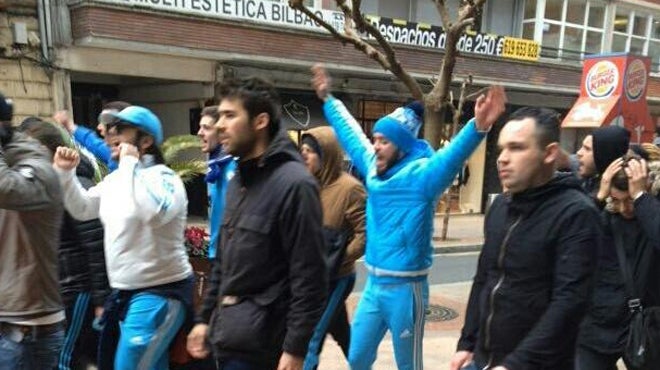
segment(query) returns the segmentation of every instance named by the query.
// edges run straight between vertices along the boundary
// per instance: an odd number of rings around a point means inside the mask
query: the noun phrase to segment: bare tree
[[[461,35],[469,25],[474,24],[475,15],[479,14],[486,0],[461,0],[457,19],[452,21],[445,0],[433,0],[440,15],[446,35],[445,49],[438,77],[433,83],[433,87],[430,92],[425,93],[418,81],[405,70],[397,58],[395,50],[377,28],[372,25],[360,10],[362,0],[352,0],[352,6],[348,5],[346,0],[335,0],[338,7],[343,13],[345,20],[343,33],[337,30],[305,6],[302,0],[289,0],[289,6],[302,12],[316,22],[344,44],[351,44],[381,65],[384,69],[389,71],[401,81],[409,90],[413,98],[425,102],[424,136],[435,148],[439,147],[443,139],[448,140],[451,136],[451,132],[443,132],[442,120],[445,111],[449,109],[454,115],[457,111],[451,102],[450,89],[453,72],[458,54],[457,43]],[[365,34],[376,40],[377,47],[362,38],[360,34]]]

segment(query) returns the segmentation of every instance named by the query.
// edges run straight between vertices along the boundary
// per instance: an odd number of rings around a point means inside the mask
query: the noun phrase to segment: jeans
[[[64,325],[59,329],[47,334],[40,335],[40,337],[35,337],[33,333],[29,332],[25,333],[11,327],[5,327],[0,333],[0,370],[18,370],[51,369],[57,365],[58,356],[63,344],[64,334]]]

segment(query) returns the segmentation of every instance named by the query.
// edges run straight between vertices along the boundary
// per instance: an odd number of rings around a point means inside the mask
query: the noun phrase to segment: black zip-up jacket
[[[72,305],[78,293],[85,292],[91,293],[91,301],[94,306],[103,306],[106,298],[110,292],[106,269],[104,254],[104,233],[102,223],[97,219],[86,221],[77,221],[65,210],[60,238],[60,244],[58,253],[59,273],[62,297],[66,306]],[[75,170],[81,184],[86,188],[93,186],[94,167],[84,158]]]
[[[323,252],[322,215],[317,182],[304,166],[295,146],[286,133],[281,132],[272,141],[263,156],[257,159],[239,162],[236,175],[229,183],[226,196],[226,205],[217,256],[214,262],[208,289],[197,321],[211,324],[211,341],[215,346],[215,354],[221,358],[243,358],[249,361],[262,363],[264,368],[277,361],[283,351],[304,358],[313,331],[325,308],[328,274]],[[240,348],[224,348],[213,339],[221,328],[223,320],[224,307],[216,312],[212,321],[211,314],[222,296],[233,296],[254,301],[269,310],[268,322],[271,329],[281,324],[281,335],[272,343],[259,351],[253,351]]]
[[[635,201],[634,206],[635,219],[627,220],[618,215],[604,211],[602,215],[604,234],[598,258],[595,287],[589,310],[580,328],[579,344],[602,354],[621,354],[626,342],[630,321],[630,311],[627,305],[628,298],[616,251],[615,236],[621,235],[629,268],[635,281],[636,290],[643,293],[641,297],[643,307],[660,306],[660,201],[649,194],[644,194]]]
[[[598,211],[591,200],[581,190],[579,181],[571,174],[557,174],[550,182],[542,186],[509,196],[500,196],[490,208],[485,225],[485,243],[481,253],[468,304],[465,324],[457,349],[471,351],[478,366],[504,366],[511,370],[563,370],[572,369],[578,326],[587,308],[592,286],[592,280],[600,228]]]

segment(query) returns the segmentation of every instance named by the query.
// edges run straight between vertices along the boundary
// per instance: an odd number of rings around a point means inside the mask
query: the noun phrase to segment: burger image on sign
[[[585,84],[585,88],[589,96],[597,99],[610,97],[618,85],[619,77],[618,69],[615,64],[609,61],[600,61],[591,67],[586,77]]]
[[[647,73],[645,65],[641,60],[637,59],[628,65],[625,76],[625,91],[627,98],[631,101],[635,101],[639,99],[642,95],[644,91],[646,84]]]

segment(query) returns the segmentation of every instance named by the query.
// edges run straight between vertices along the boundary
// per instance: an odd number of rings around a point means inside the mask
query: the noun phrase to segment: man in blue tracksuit
[[[203,152],[208,154],[208,172],[205,178],[206,181],[210,207],[209,214],[209,224],[210,236],[209,253],[208,258],[212,260],[215,258],[222,217],[225,206],[225,195],[228,182],[233,177],[236,166],[232,156],[222,151],[222,147],[219,143],[218,138],[218,134],[215,124],[219,117],[218,106],[210,106],[204,108],[201,113],[199,128],[197,135],[200,139],[202,153]]]
[[[324,102],[325,117],[333,127],[341,144],[365,180],[367,192],[366,220],[367,228],[366,263],[368,279],[353,319],[349,357],[350,367],[355,370],[370,369],[375,360],[379,343],[388,329],[392,333],[397,369],[422,369],[422,344],[425,310],[428,303],[428,286],[427,277],[432,261],[432,237],[434,212],[439,196],[453,180],[465,161],[476,148],[504,109],[506,98],[502,88],[491,88],[487,96],[478,97],[475,107],[475,116],[445,148],[434,153],[428,142],[415,138],[422,123],[423,109],[420,103],[414,103],[379,119],[373,128],[373,145],[369,142],[358,124],[342,103],[329,94],[330,80],[322,66],[313,67],[314,78],[312,82],[317,94]]]

